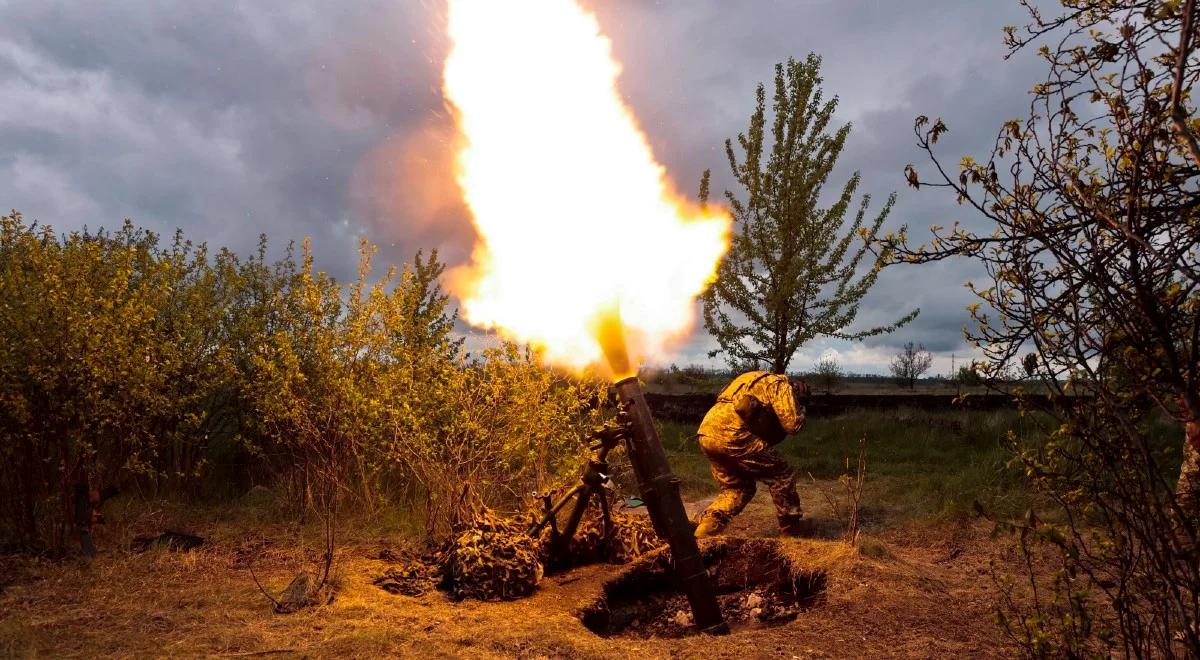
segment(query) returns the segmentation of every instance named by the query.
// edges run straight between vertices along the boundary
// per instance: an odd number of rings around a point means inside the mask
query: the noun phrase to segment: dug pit
[[[825,571],[806,569],[787,557],[776,540],[769,539],[718,538],[701,543],[701,554],[712,578],[722,612],[732,630],[778,625],[791,621],[803,610],[816,604],[825,589],[827,577]],[[680,637],[697,633],[686,598],[680,588],[671,565],[669,549],[645,556],[604,585],[600,596],[579,611],[578,616],[588,630],[605,637]]]

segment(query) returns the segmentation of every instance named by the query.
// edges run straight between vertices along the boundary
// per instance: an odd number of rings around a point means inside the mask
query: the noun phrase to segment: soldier
[[[791,384],[786,376],[755,370],[738,376],[718,395],[717,402],[707,413],[698,431],[700,447],[710,463],[712,473],[720,488],[720,492],[710,506],[701,514],[696,531],[696,537],[712,536],[723,530],[734,516],[742,510],[755,494],[757,480],[768,485],[777,514],[782,535],[793,536],[807,534],[811,527],[810,520],[803,517],[795,484],[795,471],[773,447],[790,434],[798,433],[805,421],[804,401],[808,398],[808,386],[800,379]]]

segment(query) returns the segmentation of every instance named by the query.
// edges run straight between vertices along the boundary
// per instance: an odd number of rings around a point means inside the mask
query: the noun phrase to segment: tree
[[[954,376],[956,383],[961,386],[976,387],[983,384],[983,377],[980,375],[978,363],[974,360],[968,365],[964,365],[959,367],[957,372]]]
[[[844,380],[844,375],[843,371],[835,358],[831,357],[827,357],[821,359],[817,364],[814,372],[811,376],[811,382],[816,389],[822,390],[828,394],[840,388]]]
[[[120,472],[146,473],[154,453],[156,416],[178,404],[163,395],[172,374],[162,358],[158,318],[172,285],[162,262],[155,259],[157,236],[127,224],[117,232],[74,232],[58,238],[49,228],[27,225],[16,212],[0,218],[0,369],[0,465],[0,487],[6,511],[0,533],[28,548],[46,544],[53,553],[64,551],[77,518],[91,513],[76,511],[76,491],[111,483]]]
[[[1038,365],[1038,354],[1031,352],[1025,355],[1021,361],[1021,365],[1024,372],[1025,376],[1031,379],[1037,377]]]
[[[907,385],[910,389],[914,389],[916,379],[929,370],[932,363],[932,354],[921,345],[910,341],[905,344],[901,352],[897,354],[891,363],[890,368],[899,385]]]
[[[992,373],[1014,365],[1022,351],[1033,350],[1039,379],[1056,397],[1043,443],[1012,448],[1039,499],[1055,505],[1050,517],[1032,510],[1023,522],[1010,523],[1028,552],[1039,542],[1059,551],[1059,570],[1050,584],[1030,574],[1034,599],[1011,598],[1001,620],[1031,654],[1073,657],[1118,654],[1141,657],[1200,654],[1200,563],[1178,560],[1198,543],[1196,512],[1185,509],[1173,494],[1179,461],[1178,444],[1164,445],[1149,429],[1153,408],[1183,424],[1200,405],[1200,152],[1192,93],[1200,68],[1196,52],[1195,0],[1063,0],[1063,12],[1049,17],[1027,2],[1029,25],[1004,28],[1010,52],[1038,44],[1048,75],[1033,87],[1028,115],[1004,123],[987,158],[963,157],[955,169],[934,154],[938,138],[949,129],[941,120],[916,119],[916,139],[933,164],[932,180],[922,179],[912,164],[905,169],[911,187],[944,187],[990,223],[983,232],[935,227],[931,243],[910,249],[903,234],[880,245],[901,260],[921,263],[960,255],[984,264],[991,280],[974,290],[981,300],[970,308],[975,323],[967,335],[985,350]],[[1068,394],[1088,399],[1078,406]]]
[[[776,373],[785,373],[794,353],[806,342],[820,335],[855,340],[892,331],[916,318],[916,308],[891,324],[858,331],[845,330],[857,317],[861,300],[871,288],[890,255],[880,254],[864,272],[858,272],[868,248],[866,243],[851,254],[850,245],[857,234],[869,242],[876,237],[896,198],[892,194],[872,222],[865,223],[871,196],[863,195],[850,225],[844,229],[844,219],[860,183],[860,174],[854,172],[831,207],[819,207],[820,193],[843,148],[851,127],[847,123],[830,134],[828,130],[838,99],[823,100],[819,71],[821,59],[811,53],[803,63],[792,60],[776,66],[770,152],[765,152],[767,118],[765,88],[759,84],[748,133],[738,134],[739,157],[731,140],[724,142],[732,176],[743,191],[741,195],[726,190],[725,196],[738,225],[729,250],[719,268],[717,280],[702,297],[705,326],[721,346],[709,356],[723,354],[731,366],[758,362]],[[699,199],[708,202],[710,171],[704,171]]]
[[[265,237],[256,254],[243,259],[224,249],[214,254],[177,234],[170,244],[128,222],[120,230],[58,234],[15,213],[0,217],[0,547],[65,552],[78,523],[91,515],[92,491],[118,484],[128,491],[161,494],[166,488],[181,496],[224,495],[257,483],[283,489],[299,515],[321,510],[333,531],[333,510],[348,498],[368,506],[394,495],[394,504],[425,504],[429,528],[446,530],[454,499],[469,482],[476,496],[490,506],[523,509],[529,492],[548,488],[568,472],[576,475],[588,430],[608,415],[604,383],[571,378],[544,365],[537,355],[505,343],[470,356],[453,333],[454,314],[439,283],[443,268],[434,252],[381,276],[371,272],[372,246],[363,244],[358,277],[346,286],[316,269],[308,241],[268,263]]]

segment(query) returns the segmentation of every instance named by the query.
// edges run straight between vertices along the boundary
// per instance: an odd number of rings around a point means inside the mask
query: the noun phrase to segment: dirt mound
[[[823,570],[804,568],[781,552],[777,541],[766,539],[718,538],[701,543],[701,554],[712,578],[721,608],[727,622],[733,629],[777,625],[793,620],[802,610],[814,605],[825,589],[827,576]],[[669,550],[665,549],[645,557],[605,584],[599,598],[579,611],[578,617],[590,631],[606,637],[680,637],[696,633],[688,603],[680,588],[673,570]]]

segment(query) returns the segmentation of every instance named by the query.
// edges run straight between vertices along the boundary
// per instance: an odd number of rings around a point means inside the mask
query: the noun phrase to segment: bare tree
[[[906,385],[911,389],[915,389],[915,381],[930,369],[932,362],[932,355],[923,345],[910,342],[905,343],[901,352],[897,354],[890,364],[890,368],[899,385]]]
[[[905,169],[911,187],[942,187],[991,222],[984,232],[936,228],[930,244],[910,249],[902,234],[880,246],[907,262],[925,262],[959,255],[981,261],[991,280],[973,289],[981,300],[971,310],[976,325],[967,334],[985,351],[992,374],[1014,367],[1022,352],[1034,350],[1037,375],[1049,392],[1089,399],[1057,396],[1043,443],[1013,448],[1040,502],[1056,505],[1053,517],[1042,517],[1043,508],[1012,524],[1027,552],[1039,543],[1059,550],[1060,570],[1050,584],[1029,575],[1034,599],[1013,598],[1001,621],[1034,656],[1200,656],[1200,562],[1196,562],[1197,510],[1185,497],[1176,498],[1173,470],[1181,453],[1152,434],[1146,418],[1155,408],[1185,424],[1200,404],[1200,157],[1192,89],[1200,73],[1196,52],[1195,0],[1062,0],[1062,13],[1047,17],[1032,2],[1021,0],[1031,16],[1027,26],[1004,28],[1011,52],[1037,46],[1049,73],[1033,87],[1029,115],[1004,123],[987,158],[963,157],[956,168],[936,157],[935,145],[948,126],[919,116],[915,125],[918,143],[932,161],[934,174],[924,181],[912,165]]]

